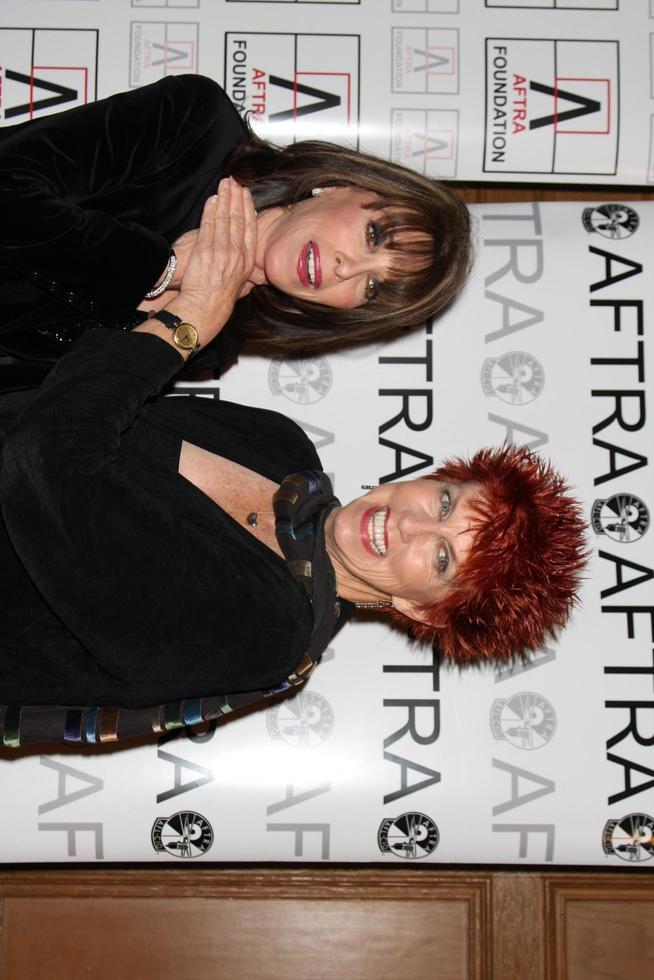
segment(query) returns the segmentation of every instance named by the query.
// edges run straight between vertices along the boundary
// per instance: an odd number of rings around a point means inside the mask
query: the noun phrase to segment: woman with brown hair
[[[0,351],[19,359],[53,362],[90,326],[129,330],[169,301],[181,283],[204,203],[228,174],[251,190],[257,210],[257,252],[251,279],[246,282],[222,338],[200,357],[199,366],[209,366],[234,355],[246,339],[256,340],[270,353],[308,352],[385,338],[419,326],[449,305],[465,281],[470,263],[470,223],[466,206],[450,188],[403,167],[340,146],[311,141],[278,148],[257,139],[217,83],[200,75],[173,77],[75,109],[0,130],[1,282]]]

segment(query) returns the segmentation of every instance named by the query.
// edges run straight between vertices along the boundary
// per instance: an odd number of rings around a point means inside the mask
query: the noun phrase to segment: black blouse
[[[0,430],[4,431],[0,477],[0,582],[3,598],[0,619],[0,703],[149,705],[184,698],[273,687],[296,668],[307,646],[313,621],[310,603],[282,560],[176,471],[182,439],[239,463],[278,483],[290,472],[321,467],[312,443],[295,423],[275,413],[206,398],[155,397],[180,368],[179,354],[151,335],[91,331],[58,363],[34,398],[18,393],[0,398]]]
[[[243,121],[221,87],[208,77],[182,74],[61,113],[0,130],[0,348],[23,357],[48,361],[58,358],[84,329],[97,325],[129,329],[141,319],[135,308],[166,268],[171,243],[185,231],[198,226],[204,202],[217,188],[226,155],[247,136]]]

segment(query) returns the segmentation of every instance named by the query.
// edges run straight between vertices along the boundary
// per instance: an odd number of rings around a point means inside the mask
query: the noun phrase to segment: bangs
[[[383,246],[391,255],[391,263],[388,273],[380,283],[378,295],[367,306],[372,309],[400,312],[403,306],[410,306],[419,301],[432,290],[436,273],[433,236],[428,224],[420,214],[408,208],[382,204],[380,216],[375,219],[381,233]],[[380,211],[379,201],[365,205],[366,209]]]

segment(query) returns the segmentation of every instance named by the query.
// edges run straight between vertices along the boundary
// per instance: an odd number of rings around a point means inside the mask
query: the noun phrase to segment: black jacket
[[[108,704],[127,707],[274,686],[296,668],[306,648],[313,622],[310,602],[281,560],[176,471],[183,438],[279,482],[290,472],[321,467],[312,443],[295,423],[275,413],[206,398],[154,397],[181,367],[178,353],[151,335],[96,330],[88,332],[56,366],[25,408],[26,392],[0,397],[0,429],[4,429],[0,478],[0,583],[4,606],[0,621],[0,703]]]
[[[205,199],[217,189],[225,156],[247,135],[241,117],[218,84],[202,75],[171,76],[153,84],[62,113],[0,130],[0,347],[10,354],[50,362],[69,347],[57,337],[74,338],[87,326],[132,327],[138,320],[135,307],[165,270],[171,243],[185,231],[198,226]]]

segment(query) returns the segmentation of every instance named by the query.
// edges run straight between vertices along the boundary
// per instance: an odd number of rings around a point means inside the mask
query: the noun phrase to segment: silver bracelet
[[[174,251],[171,249],[166,273],[161,283],[145,294],[145,299],[153,299],[163,294],[172,281],[176,271],[177,261]]]

